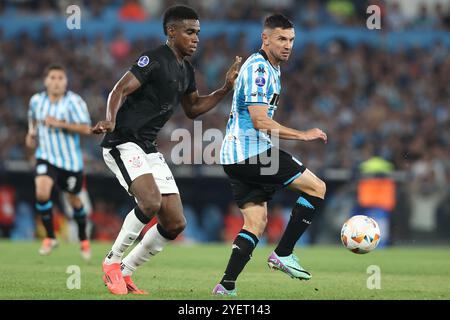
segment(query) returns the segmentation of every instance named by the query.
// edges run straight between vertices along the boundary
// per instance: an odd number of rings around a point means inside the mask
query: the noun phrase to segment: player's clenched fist
[[[100,121],[92,128],[92,132],[95,134],[99,134],[103,133],[110,132],[114,131],[115,125],[115,123],[111,121],[103,120],[101,121]]]

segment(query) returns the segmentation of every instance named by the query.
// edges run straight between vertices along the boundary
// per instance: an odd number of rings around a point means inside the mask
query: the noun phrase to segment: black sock
[[[55,239],[52,211],[53,204],[51,200],[50,200],[42,202],[38,201],[37,201],[36,205],[36,209],[38,213],[41,217],[42,222],[45,228],[47,235],[47,237],[54,239]]]
[[[86,210],[85,212],[83,205],[82,207],[77,209],[73,207],[74,213],[74,219],[76,222],[78,226],[78,236],[80,241],[86,240],[87,239],[86,230],[87,221],[86,214]]]
[[[315,214],[320,207],[323,201],[323,199],[306,194],[302,194],[298,199],[295,206],[292,211],[290,219],[275,252],[279,256],[287,256],[292,253],[297,241],[310,225]]]
[[[258,243],[258,239],[255,235],[250,232],[246,230],[242,229],[235,239],[233,243],[233,247],[231,255],[224,275],[220,283],[228,290],[233,290],[235,287],[235,281],[246,265],[251,258],[251,254]]]

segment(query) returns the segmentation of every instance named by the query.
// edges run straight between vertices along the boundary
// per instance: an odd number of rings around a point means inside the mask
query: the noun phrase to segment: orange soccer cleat
[[[116,263],[110,264],[103,263],[102,267],[104,274],[102,278],[109,291],[113,294],[119,295],[123,295],[128,293],[127,285],[124,280],[121,271],[120,263]]]
[[[85,261],[89,261],[91,257],[91,251],[90,244],[89,240],[84,240],[80,242],[81,254],[83,258]]]
[[[129,293],[139,295],[145,295],[149,294],[147,291],[139,289],[134,283],[131,278],[131,276],[124,276],[124,281],[125,281],[128,292]]]
[[[51,253],[58,245],[59,244],[57,240],[52,238],[45,238],[43,241],[41,246],[39,250],[39,254],[43,255],[47,255]]]

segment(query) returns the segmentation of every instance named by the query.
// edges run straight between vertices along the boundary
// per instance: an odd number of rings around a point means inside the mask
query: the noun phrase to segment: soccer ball
[[[369,252],[375,249],[379,243],[380,237],[380,230],[378,225],[376,221],[369,217],[362,215],[357,215],[352,217],[344,223],[341,232],[341,240],[344,246],[351,251],[358,254],[364,254]]]

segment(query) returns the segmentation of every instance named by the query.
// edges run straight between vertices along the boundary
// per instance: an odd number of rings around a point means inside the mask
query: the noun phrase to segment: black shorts
[[[291,155],[279,149],[271,148],[268,151],[245,160],[237,164],[223,165],[224,170],[230,179],[234,198],[238,206],[242,208],[244,204],[250,202],[259,203],[269,201],[276,191],[289,185],[306,170],[305,166]],[[278,150],[279,156],[275,155]],[[267,162],[270,158],[270,163]]]
[[[83,176],[82,171],[76,172],[67,171],[59,168],[42,159],[37,159],[37,162],[35,172],[35,176],[41,176],[45,175],[51,177],[56,185],[60,190],[68,192],[72,194],[79,194],[82,188]]]

